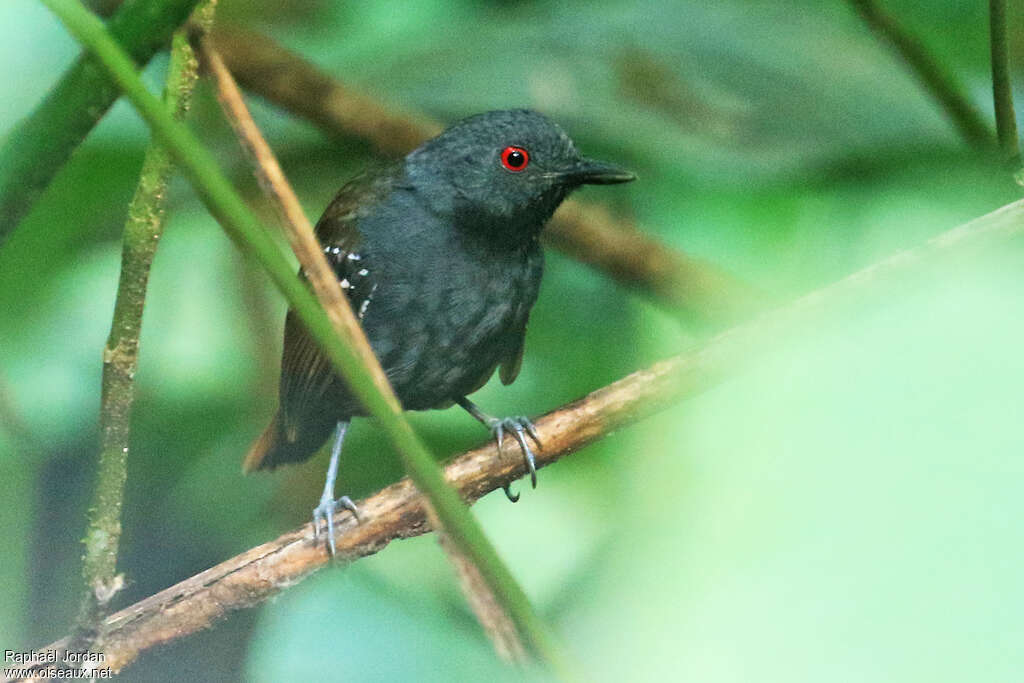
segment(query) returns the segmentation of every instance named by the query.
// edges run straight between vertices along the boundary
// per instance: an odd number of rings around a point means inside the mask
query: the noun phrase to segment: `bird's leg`
[[[521,416],[510,417],[502,419],[486,414],[475,404],[466,397],[460,397],[455,402],[477,420],[489,428],[496,439],[497,445],[500,453],[503,446],[503,440],[506,430],[511,432],[521,448],[530,474],[532,487],[536,488],[537,481],[535,456],[526,439],[528,434],[538,448],[543,448],[534,425],[527,417]],[[506,495],[512,503],[517,502],[520,495],[512,493],[510,484],[503,486]]]
[[[328,551],[332,557],[335,553],[335,542],[333,522],[333,514],[339,505],[348,510],[359,520],[358,509],[347,495],[334,500],[334,489],[342,446],[349,423],[346,419],[337,423],[325,485],[319,504],[313,511],[313,520],[314,542],[318,541],[320,523],[322,519],[326,526]]]

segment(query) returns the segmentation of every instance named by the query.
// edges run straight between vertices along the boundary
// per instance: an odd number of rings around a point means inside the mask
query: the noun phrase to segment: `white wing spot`
[[[375,283],[371,289],[369,293],[360,306],[358,313],[358,318],[362,320],[368,307],[370,302],[377,287]]]

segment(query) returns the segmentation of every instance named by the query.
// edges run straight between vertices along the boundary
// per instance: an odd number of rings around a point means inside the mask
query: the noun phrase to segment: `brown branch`
[[[944,69],[942,65],[929,54],[923,43],[912,34],[873,0],[848,0],[853,7],[869,27],[903,59],[924,88],[936,101],[945,112],[965,142],[978,149],[989,150],[993,142],[992,132],[953,76]]]
[[[963,256],[970,251],[1024,235],[1024,199],[941,234],[918,247],[903,251],[783,307],[714,337],[699,350],[654,364],[534,421],[545,447],[536,457],[540,468],[672,403],[694,396],[817,323],[817,316],[859,298],[923,263]],[[195,633],[236,610],[256,605],[328,563],[326,555],[313,542],[309,525],[257,547],[141,601],[107,618],[106,665],[118,671],[150,648]],[[378,551],[394,540],[428,532],[423,499],[406,478],[359,503],[365,519],[358,525],[345,515],[336,522],[339,560],[349,562]],[[525,473],[522,458],[514,451],[499,453],[492,443],[457,456],[445,469],[446,478],[469,503]],[[67,640],[51,644],[46,650],[65,648]]]
[[[740,281],[710,263],[669,248],[638,229],[634,224],[616,218],[603,206],[570,199],[559,208],[544,233],[545,242],[572,257],[609,275],[622,285],[642,291],[673,312],[696,316],[700,320],[720,323],[736,322],[766,308],[770,302],[768,295]]]
[[[278,213],[287,238],[317,296],[342,339],[352,339],[354,348],[363,364],[369,369],[374,383],[394,411],[401,411],[401,406],[354,313],[340,286],[338,279],[328,263],[309,221],[274,155],[252,118],[238,88],[218,52],[212,48],[208,39],[200,37],[198,44],[204,67],[212,75],[216,85],[217,97],[242,146],[250,156],[261,187]]]
[[[241,144],[251,158],[261,187],[275,209],[295,251],[318,292],[322,291],[331,299],[342,296],[337,277],[327,263],[313,230],[293,190],[270,147],[252,118],[241,92],[217,51],[205,39],[200,41],[200,50],[204,65],[215,81],[217,97]],[[441,534],[442,546],[452,561],[466,596],[499,655],[507,660],[524,660],[525,652],[513,621],[498,601],[475,565],[446,534]],[[391,389],[381,368],[377,378],[379,387]],[[441,527],[433,514],[430,521],[433,528]],[[367,341],[364,351],[372,357],[373,353]],[[332,300],[329,305],[337,306],[339,302]],[[374,366],[380,367],[374,358]]]
[[[438,541],[455,570],[460,587],[480,625],[500,659],[508,663],[525,664],[528,659],[521,635],[514,621],[495,596],[477,567],[458,547],[446,533],[438,532]],[[435,530],[439,526],[433,517],[428,516],[429,526]]]
[[[218,28],[212,35],[213,42],[233,75],[243,87],[308,120],[332,134],[347,137],[352,136],[366,140],[384,153],[405,154],[427,139],[436,135],[443,129],[439,123],[401,111],[346,87],[301,57],[283,47],[265,35],[236,28],[225,30]]]
[[[558,210],[544,238],[569,255],[595,267],[621,283],[638,290],[671,311],[700,316],[714,315],[716,323],[729,322],[768,305],[761,293],[712,266],[674,250],[619,219],[612,219],[608,211],[579,202],[567,202]],[[238,29],[224,30],[222,26],[213,33],[213,40],[231,72],[246,89],[314,123],[332,135],[363,138],[384,153],[404,154],[442,130],[441,125],[422,116],[406,114],[366,95],[351,90],[309,62],[265,36]]]

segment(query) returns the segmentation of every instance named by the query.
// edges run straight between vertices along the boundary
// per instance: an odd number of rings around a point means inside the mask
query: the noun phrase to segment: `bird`
[[[506,433],[516,438],[536,488],[535,456],[527,438],[542,447],[534,425],[524,416],[497,418],[483,411],[467,397],[488,382],[497,369],[503,384],[512,384],[521,369],[527,321],[539,291],[545,262],[539,237],[546,222],[569,193],[586,184],[613,184],[633,181],[636,175],[616,165],[584,157],[561,127],[542,114],[528,109],[489,111],[460,120],[397,161],[367,171],[342,186],[316,225],[315,233],[404,410],[444,409],[456,403],[489,429],[501,450]],[[340,507],[360,516],[349,496],[334,497],[341,448],[351,419],[368,415],[292,310],[286,315],[277,412],[247,453],[242,468],[247,472],[308,460],[334,435],[323,494],[313,512],[314,543],[324,523],[329,553],[335,554],[333,517]],[[507,484],[504,492],[513,503],[519,499]]]

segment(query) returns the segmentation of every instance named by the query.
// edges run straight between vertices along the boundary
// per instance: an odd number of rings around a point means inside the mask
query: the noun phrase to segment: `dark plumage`
[[[419,410],[445,407],[457,401],[498,433],[502,427],[513,430],[520,442],[528,421],[495,421],[463,398],[484,385],[497,367],[505,385],[518,375],[529,312],[536,299],[543,270],[543,257],[538,239],[545,222],[569,193],[584,183],[624,183],[634,176],[616,167],[583,159],[563,130],[535,111],[493,111],[462,120],[391,166],[361,176],[343,186],[316,226],[318,237],[405,409]],[[278,415],[250,451],[244,466],[249,471],[305,460],[319,449],[336,425],[365,414],[292,313],[287,314]]]

